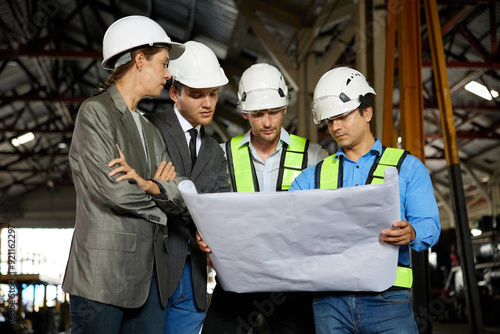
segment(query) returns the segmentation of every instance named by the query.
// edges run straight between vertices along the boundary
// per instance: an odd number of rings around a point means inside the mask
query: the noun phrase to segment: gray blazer
[[[104,93],[88,99],[81,105],[76,121],[69,157],[77,199],[75,228],[63,285],[64,292],[92,300],[121,307],[136,308],[144,304],[148,296],[154,263],[156,263],[162,305],[167,306],[167,265],[168,259],[166,247],[167,235],[167,213],[176,214],[183,211],[185,206],[177,187],[182,178],[167,182],[155,180],[166,192],[161,196],[150,196],[135,184],[125,181],[115,182],[116,177],[110,177],[108,163],[119,156],[116,143],[122,150],[129,165],[145,179],[152,179],[157,167],[162,160],[170,161],[164,142],[155,127],[141,116],[141,120],[148,155],[146,155],[136,124],[118,89],[113,85]]]
[[[216,140],[206,134],[202,126],[201,131],[202,143],[193,169],[191,172],[191,161],[189,149],[184,133],[172,106],[168,106],[166,112],[148,114],[144,114],[160,131],[166,143],[168,152],[173,162],[176,172],[188,177],[193,181],[199,193],[230,192],[230,186],[227,171],[227,163],[222,150]],[[181,215],[169,215],[168,223],[169,233],[169,261],[168,265],[169,281],[168,285],[169,297],[174,293],[180,280],[188,251],[190,248],[192,275],[195,298],[198,308],[205,311],[207,307],[206,293],[207,289],[207,279],[206,256],[198,247],[195,237],[196,228],[187,210]]]

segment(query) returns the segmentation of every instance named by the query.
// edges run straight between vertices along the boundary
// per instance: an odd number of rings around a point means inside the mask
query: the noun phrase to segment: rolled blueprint
[[[395,283],[398,254],[398,247],[382,243],[379,239],[382,229],[389,229],[394,222],[401,220],[398,177],[396,168],[388,167],[385,172],[384,183],[331,190],[319,189],[289,192],[197,194],[194,184],[190,181],[180,182],[179,189],[202,237],[212,250],[211,259],[222,287],[226,290],[236,292],[289,291],[383,291]]]

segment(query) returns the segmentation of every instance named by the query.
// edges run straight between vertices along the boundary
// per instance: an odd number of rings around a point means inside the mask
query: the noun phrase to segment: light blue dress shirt
[[[440,235],[441,227],[439,221],[439,213],[428,171],[422,162],[414,156],[407,155],[401,166],[399,174],[399,185],[401,212],[401,220],[409,221],[415,231],[416,236],[409,246],[417,251],[425,250],[437,243]],[[375,137],[376,141],[370,151],[361,157],[355,162],[347,158],[342,148],[337,151],[335,159],[343,155],[343,187],[350,187],[364,185],[376,157],[382,153],[382,143]],[[315,166],[305,169],[295,180],[288,191],[315,189]],[[399,253],[399,262],[405,265],[410,265],[410,255],[408,246],[400,246]]]

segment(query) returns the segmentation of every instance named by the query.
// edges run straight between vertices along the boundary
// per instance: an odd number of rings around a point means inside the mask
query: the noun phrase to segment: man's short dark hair
[[[359,107],[358,106],[358,110],[362,116],[363,114],[363,110],[369,107],[372,107],[371,93],[368,93],[363,96],[363,95],[358,96],[361,103]]]
[[[185,86],[177,80],[173,79],[172,81],[172,85],[176,90],[179,95],[181,94],[182,87]]]

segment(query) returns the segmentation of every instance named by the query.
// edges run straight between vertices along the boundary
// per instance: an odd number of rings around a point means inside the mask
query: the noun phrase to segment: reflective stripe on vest
[[[342,167],[343,156],[339,156],[337,160],[335,160],[335,155],[331,155],[318,164],[316,168],[316,188],[323,189],[333,189],[342,188],[342,177],[339,177],[339,174],[344,175],[341,171]],[[326,168],[321,168],[324,166]],[[318,170],[320,172],[318,175]]]
[[[276,191],[287,191],[290,187],[295,179],[301,172],[301,171],[307,167],[307,153],[309,142],[309,140],[292,134],[290,134],[290,139],[291,145],[284,147],[281,158]]]
[[[228,160],[229,173],[233,187],[236,192],[259,192],[259,187],[254,166],[251,159],[250,151],[248,145],[240,145],[243,139],[244,135],[240,135],[231,139],[226,145],[226,153]],[[307,165],[307,151],[310,140],[294,135],[290,135],[291,145],[283,144],[282,156],[281,157],[276,189],[278,191],[286,191],[291,185],[293,181]]]
[[[397,271],[396,280],[393,286],[401,287],[409,289],[412,287],[413,278],[412,269],[408,267],[397,266]]]
[[[254,181],[255,174],[248,145],[240,146],[244,135],[240,135],[231,139],[229,143],[231,145],[226,145],[226,152],[228,160],[230,176],[233,186],[235,192],[258,192],[258,183]]]
[[[343,176],[342,168],[343,156],[340,154],[335,162],[335,155],[331,155],[316,165],[316,174],[315,187],[321,189],[333,189],[342,188]],[[402,163],[404,159],[409,152],[401,149],[389,148],[383,147],[382,154],[374,161],[367,179],[366,184],[379,184],[383,183],[384,172],[387,167],[392,166],[397,168],[399,172]],[[407,288],[411,288],[413,280],[412,269],[408,267],[397,266],[397,271],[396,280],[393,286]]]
[[[367,184],[382,184],[384,181],[384,173],[386,168],[390,166],[396,167],[399,171],[402,162],[408,153],[409,152],[401,149],[389,148],[385,148],[380,159],[377,163],[373,165],[371,171],[370,169],[369,177],[367,180]]]

